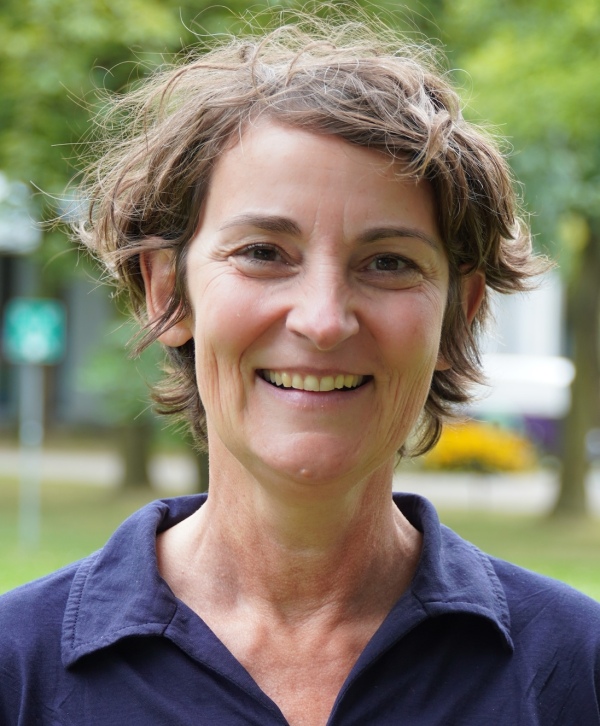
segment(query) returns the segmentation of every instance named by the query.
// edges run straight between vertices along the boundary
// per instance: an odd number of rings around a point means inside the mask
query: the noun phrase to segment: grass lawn
[[[42,488],[42,518],[40,546],[33,550],[20,547],[18,540],[18,487],[16,481],[0,480],[0,593],[57,569],[62,566],[85,556],[102,546],[110,535],[127,516],[147,502],[161,496],[153,491],[131,492],[120,492],[102,487],[50,484],[44,484]]]
[[[146,502],[161,495],[151,492],[122,492],[86,486],[47,484],[42,487],[43,520],[40,547],[34,551],[22,550],[18,544],[17,515],[17,482],[0,479],[0,593],[87,555],[102,545],[122,520]],[[442,521],[489,553],[564,581],[600,600],[600,519],[578,522],[537,520],[531,517],[451,512],[441,512]]]

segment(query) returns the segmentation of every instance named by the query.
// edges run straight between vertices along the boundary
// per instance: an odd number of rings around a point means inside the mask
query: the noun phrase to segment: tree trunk
[[[152,425],[147,422],[136,421],[125,425],[119,430],[120,436],[119,442],[123,466],[123,477],[121,483],[122,488],[131,488],[150,487],[149,466],[152,438]]]
[[[586,435],[598,420],[600,405],[600,326],[599,322],[600,306],[600,237],[595,229],[591,234],[581,254],[578,274],[573,275],[567,290],[567,323],[572,343],[572,356],[576,371],[571,388],[571,408],[564,421],[564,447],[559,497],[553,511],[553,515],[584,515],[587,510],[586,483],[589,466],[586,448]]]

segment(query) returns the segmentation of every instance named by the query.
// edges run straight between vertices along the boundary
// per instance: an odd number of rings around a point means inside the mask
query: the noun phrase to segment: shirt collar
[[[470,614],[486,619],[496,630],[507,647],[512,650],[513,644],[510,632],[510,615],[504,589],[493,567],[489,556],[445,526],[441,525],[435,508],[428,500],[413,494],[395,494],[394,499],[397,505],[412,524],[423,533],[423,547],[419,564],[408,592],[404,597],[418,602],[427,616],[432,617],[452,613]],[[397,606],[402,606],[403,596]]]
[[[65,666],[70,666],[83,656],[109,646],[127,636],[164,636],[178,608],[178,602],[158,571],[155,543],[157,534],[191,515],[206,500],[206,495],[195,495],[153,502],[137,512],[124,522],[102,549],[82,562],[75,574],[65,612],[62,637],[62,658]],[[467,613],[487,619],[493,625],[508,647],[512,648],[509,613],[502,587],[487,556],[440,524],[433,505],[421,497],[407,494],[396,494],[393,499],[411,523],[424,534],[421,559],[409,591],[399,601],[390,615],[400,611],[410,602],[417,618],[433,617],[446,613]]]
[[[153,502],[132,515],[120,526],[102,549],[82,562],[75,575],[65,610],[62,637],[62,658],[65,666],[71,665],[83,656],[110,645],[129,635],[163,635],[177,609],[177,600],[168,586],[159,574],[155,546],[157,532],[163,531],[189,516],[204,502],[206,495],[195,495]]]

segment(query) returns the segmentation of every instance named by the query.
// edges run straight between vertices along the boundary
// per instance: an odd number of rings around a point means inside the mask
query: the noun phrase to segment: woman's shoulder
[[[509,610],[513,637],[541,650],[551,647],[557,652],[587,654],[600,666],[600,602],[565,583],[500,559],[488,557],[500,582]]]
[[[458,582],[463,586],[484,581],[491,589],[495,601],[506,608],[511,624],[511,629],[523,627],[530,622],[541,628],[544,622],[551,628],[564,621],[566,627],[570,629],[580,628],[589,639],[589,628],[594,626],[597,643],[600,648],[600,602],[569,585],[561,581],[489,554],[447,527],[441,525],[441,550],[445,567],[454,571],[458,569],[460,578]]]
[[[547,608],[555,609],[559,615],[563,611],[563,606],[585,611],[593,618],[600,618],[600,602],[569,585],[561,581],[540,573],[535,572],[510,562],[488,555],[490,561],[496,573],[511,604],[520,609],[538,608],[543,605]]]
[[[60,681],[60,673],[62,668],[61,645],[64,616],[73,581],[79,571],[91,558],[74,563],[51,574],[21,586],[0,596],[0,723],[17,723],[25,702],[28,715],[33,719],[44,713],[50,722],[54,723],[51,706],[52,699],[46,699],[42,694],[52,694]]]

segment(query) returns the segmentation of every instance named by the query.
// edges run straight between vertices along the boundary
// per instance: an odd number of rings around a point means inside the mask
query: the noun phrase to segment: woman
[[[162,411],[184,415],[210,458],[210,495],[156,502],[127,520],[101,552],[1,599],[0,713],[5,724],[395,724],[599,724],[600,606],[565,586],[488,557],[440,525],[431,503],[411,495],[392,495],[392,475],[398,455],[426,451],[437,439],[442,423],[479,375],[475,332],[485,320],[487,288],[505,292],[523,289],[544,264],[532,257],[526,229],[519,221],[507,166],[493,143],[461,116],[457,96],[428,60],[409,47],[387,46],[363,30],[315,30],[309,36],[291,26],[257,39],[234,41],[158,77],[120,103],[117,111],[135,119],[92,174],[90,219],[79,232],[130,296],[147,329],[143,345],[157,338],[169,351],[170,369],[157,398]]]

